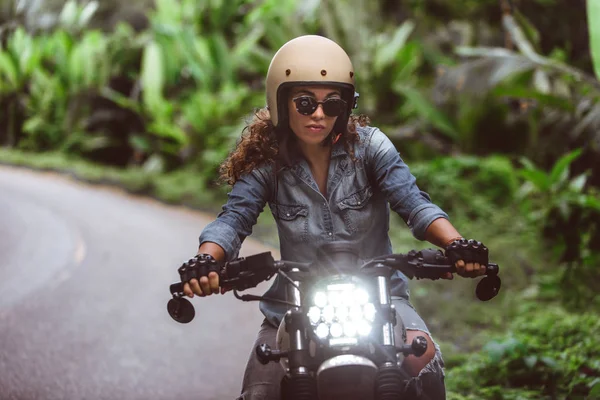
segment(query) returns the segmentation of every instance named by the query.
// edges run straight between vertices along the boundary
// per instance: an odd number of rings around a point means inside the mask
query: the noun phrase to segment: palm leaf
[[[485,95],[492,89],[512,76],[535,69],[536,64],[527,58],[516,53],[500,48],[474,48],[458,47],[457,52],[460,56],[473,57],[482,57],[475,60],[465,62],[454,67],[445,69],[438,76],[433,90],[440,98],[450,92],[460,92],[472,95]]]
[[[164,74],[163,53],[161,46],[154,42],[150,42],[144,50],[142,61],[141,81],[143,89],[143,101],[146,108],[151,112],[157,111],[161,108],[161,104],[163,100],[163,93],[165,78]]]
[[[60,14],[59,18],[62,25],[67,28],[70,28],[75,26],[77,22],[79,12],[77,4],[74,0],[67,1]]]
[[[419,116],[448,136],[450,138],[456,140],[459,135],[456,129],[445,114],[437,109],[431,102],[416,89],[409,86],[401,85],[397,85],[395,88],[398,92],[405,96],[409,104]]]
[[[79,28],[84,28],[87,26],[99,7],[99,3],[96,1],[92,1],[88,3],[81,9],[78,20],[78,24]]]
[[[250,59],[253,53],[253,49],[257,47],[264,34],[264,29],[261,25],[254,27],[241,38],[237,41],[232,50],[232,54],[236,67],[242,69],[247,69],[247,67],[250,63]]]
[[[410,20],[407,20],[395,31],[391,39],[385,37],[386,41],[382,43],[375,55],[373,62],[373,67],[376,73],[382,72],[384,68],[392,64],[401,50],[405,45],[409,37],[415,28],[415,23]]]
[[[584,81],[591,85],[600,91],[600,82],[593,77],[578,69],[552,59],[546,58],[535,52],[535,51],[531,43],[527,40],[525,35],[519,26],[511,15],[503,15],[503,24],[506,30],[510,33],[513,40],[519,49],[525,56],[538,65],[563,73],[570,75],[579,81]],[[591,23],[590,26],[597,25],[597,23]],[[592,0],[593,2],[598,3],[598,0]]]
[[[596,104],[588,108],[585,114],[572,129],[569,133],[569,136],[574,139],[578,138],[582,134],[585,132],[595,132],[596,136],[600,131],[600,104]]]
[[[550,181],[551,183],[555,183],[560,181],[562,176],[566,174],[568,175],[568,171],[569,167],[573,161],[579,157],[582,153],[582,149],[578,149],[563,156],[556,162],[551,171],[549,175]]]
[[[541,93],[540,91],[519,86],[506,86],[500,85],[492,90],[492,94],[497,97],[511,98],[530,99],[535,101],[541,105],[545,105],[571,113],[575,111],[575,106],[572,101],[560,95],[551,93],[547,94]]]
[[[5,52],[0,49],[0,92],[7,90],[10,91],[15,91],[19,86],[19,73],[17,67],[9,53]]]

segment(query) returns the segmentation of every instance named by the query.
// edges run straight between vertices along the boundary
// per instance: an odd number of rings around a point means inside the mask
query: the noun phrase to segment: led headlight
[[[308,314],[309,320],[317,336],[323,340],[329,339],[329,345],[342,344],[346,345],[358,343],[359,338],[368,336],[372,329],[372,325],[375,320],[376,312],[376,307],[370,300],[368,292],[354,283],[331,283],[314,293],[312,300],[312,305],[309,309]]]

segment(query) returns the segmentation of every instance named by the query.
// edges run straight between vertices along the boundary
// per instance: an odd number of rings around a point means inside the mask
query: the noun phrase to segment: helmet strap
[[[353,98],[353,102],[352,109],[354,109],[358,108],[358,100],[360,96],[360,94],[359,93],[355,91],[354,94]]]

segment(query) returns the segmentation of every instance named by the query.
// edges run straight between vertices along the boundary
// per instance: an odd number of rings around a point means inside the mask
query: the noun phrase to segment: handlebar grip
[[[453,265],[425,264],[423,264],[418,273],[417,272],[417,277],[420,278],[433,279],[441,277],[444,274],[449,272],[452,273],[456,273],[456,267]],[[499,268],[498,264],[494,263],[489,263],[487,266],[485,276],[497,276],[499,272]]]
[[[414,274],[417,279],[430,279],[434,280],[439,279],[447,273],[453,273],[457,271],[454,265],[425,264],[420,265]]]

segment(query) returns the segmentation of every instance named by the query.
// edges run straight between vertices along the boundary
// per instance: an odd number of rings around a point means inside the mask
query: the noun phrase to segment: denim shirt
[[[226,261],[236,258],[244,239],[251,234],[252,229],[267,202],[277,223],[282,259],[299,262],[311,262],[319,245],[329,241],[349,241],[355,246],[361,259],[365,260],[393,252],[389,236],[389,208],[398,213],[407,224],[415,238],[423,240],[428,226],[437,218],[449,218],[439,207],[432,203],[429,195],[419,189],[412,175],[393,144],[384,133],[374,127],[356,127],[361,140],[354,146],[356,162],[351,159],[341,143],[336,143],[332,150],[327,182],[327,197],[323,196],[313,178],[306,160],[302,159],[292,166],[285,168],[280,172],[276,191],[272,166],[264,165],[241,177],[233,186],[226,203],[215,221],[206,226],[199,238],[200,243],[213,242],[225,249]],[[286,311],[286,306],[272,303],[261,302],[260,309],[270,322],[277,327]],[[392,277],[392,295],[408,298],[407,278],[401,272]],[[264,296],[285,300],[286,294],[284,284],[278,276]]]

